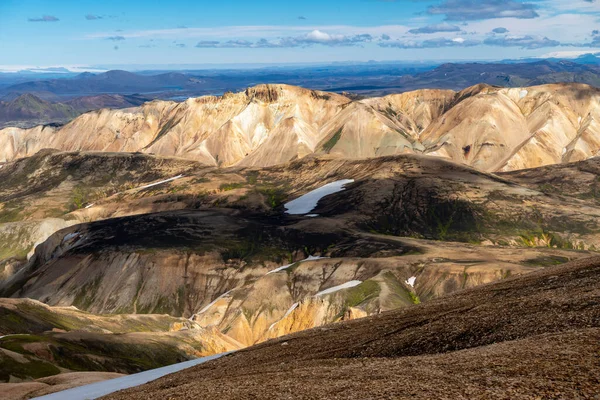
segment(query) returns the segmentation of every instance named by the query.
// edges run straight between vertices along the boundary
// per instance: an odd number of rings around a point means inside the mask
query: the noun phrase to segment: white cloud
[[[550,39],[547,37],[543,37],[527,35],[523,36],[513,35],[498,36],[494,35],[485,39],[483,43],[491,46],[514,47],[518,47],[528,49],[535,49],[547,47],[556,47],[560,45],[560,42]]]
[[[255,26],[226,26],[210,28],[181,28],[150,30],[120,32],[120,36],[130,39],[141,38],[172,38],[179,39],[186,38],[209,39],[260,38],[271,38],[291,36],[302,34],[308,34],[314,31],[328,32],[331,35],[346,35],[369,34],[373,36],[380,36],[384,34],[395,36],[406,34],[410,28],[403,25],[387,25],[362,27],[346,25],[300,26],[259,25]],[[115,35],[111,32],[98,32],[84,36],[84,39],[102,39]]]
[[[209,40],[202,40],[195,46],[198,48],[284,48],[307,47],[315,44],[329,46],[355,46],[374,41],[390,39],[383,35],[380,37],[376,38],[369,34],[344,35],[327,33],[319,30],[314,30],[306,34],[292,37],[291,36],[268,40],[263,38],[256,41],[252,41],[241,39],[223,41]]]
[[[307,38],[314,41],[326,42],[334,40],[334,36],[328,34],[319,30],[314,30],[308,34]],[[342,35],[338,35],[339,38]]]
[[[477,21],[469,22],[467,26],[462,29],[476,32],[479,34],[485,34],[500,26],[505,28],[513,34],[522,35],[530,35],[545,36],[553,38],[559,38],[563,42],[571,42],[582,41],[589,37],[591,30],[598,25],[597,17],[592,15],[568,13],[557,15],[543,15],[539,18],[528,20],[510,18],[482,21]]]
[[[57,73],[57,69],[62,68],[74,73],[89,72],[106,72],[106,69],[102,69],[83,64],[76,64],[72,65],[42,65],[44,66],[36,65],[0,65],[0,73],[15,73],[21,71],[30,71],[40,73]]]
[[[600,1],[572,0],[545,0],[543,4],[545,10],[555,13],[559,13],[569,11],[574,11],[582,13],[600,12]]]
[[[551,52],[543,54],[537,57],[538,58],[566,58],[564,59],[572,58],[576,58],[583,55],[590,54],[598,55],[599,53],[592,52],[591,53],[589,49],[587,50],[583,50],[563,51]]]
[[[491,19],[509,17],[524,19],[533,19],[539,16],[537,10],[538,6],[533,3],[511,0],[445,0],[437,5],[430,6],[427,10],[427,14],[438,15],[444,15],[448,21],[462,21]]]
[[[399,40],[379,43],[380,47],[407,49],[443,48],[446,47],[472,47],[481,44],[481,42],[477,40],[465,39],[461,37],[453,38],[452,39],[443,37],[438,37],[440,38],[429,39],[421,41],[417,40]]]
[[[461,31],[460,27],[451,24],[445,23],[429,25],[423,27],[411,29],[411,30],[407,31],[412,34],[428,34],[440,32],[457,32]]]

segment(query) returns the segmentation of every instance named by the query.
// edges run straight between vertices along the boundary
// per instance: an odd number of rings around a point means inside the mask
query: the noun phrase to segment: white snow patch
[[[1,339],[8,337],[17,336],[26,335],[30,335],[28,334],[10,334],[6,335],[0,336],[0,340]]]
[[[296,263],[292,263],[277,268],[271,271],[270,271],[265,275],[267,275],[279,272],[288,268],[295,264]],[[307,261],[310,261],[328,258],[329,257],[310,256],[305,259],[297,262],[300,263]]]
[[[288,264],[283,266],[282,266],[275,269],[271,271],[270,271],[265,275],[267,275],[279,272],[288,268],[292,266],[294,264]]]
[[[161,181],[146,185],[140,187],[137,189],[143,189],[166,183],[182,178],[183,178],[183,175],[178,175],[178,176]]]
[[[567,153],[567,148],[563,148],[562,152],[562,156],[563,155]]]
[[[408,285],[414,288],[416,280],[416,277],[412,276],[414,277],[411,277],[407,280],[404,282]]]
[[[88,209],[94,206],[94,203],[92,203],[88,205],[84,208],[87,209]]]
[[[430,156],[438,157],[443,158],[450,159],[446,152],[442,152],[435,150],[437,151],[428,152],[427,155]]]
[[[227,352],[172,365],[139,373],[118,378],[99,382],[74,388],[35,398],[37,400],[82,400],[95,399],[117,391],[139,386],[167,375],[222,357],[233,352]]]
[[[63,238],[63,242],[65,242],[77,237],[80,235],[79,232],[73,232],[75,233],[70,233],[64,236]]]
[[[271,330],[276,324],[290,315],[299,305],[298,301],[297,303],[294,303],[287,311],[281,319],[277,321],[270,325],[269,330]]]
[[[319,296],[336,292],[345,289],[354,287],[359,285],[363,282],[358,280],[353,280],[340,285],[336,286],[330,288],[317,293],[315,296]]]
[[[283,319],[290,315],[299,305],[298,301],[297,303],[294,303],[287,311],[283,317]]]
[[[285,204],[286,212],[287,214],[296,215],[307,214],[314,210],[321,199],[326,196],[344,190],[345,185],[355,181],[352,179],[346,179],[329,183],[302,196],[292,201]]]
[[[201,314],[205,312],[209,309],[219,300],[223,298],[231,292],[231,290],[230,290],[216,298],[216,299],[199,311],[197,314]]]
[[[313,217],[317,217],[320,215],[318,214],[307,214],[306,217],[315,218]]]
[[[522,90],[521,90],[519,95],[520,97],[520,99],[522,99],[527,96],[528,92],[528,91],[524,89]]]

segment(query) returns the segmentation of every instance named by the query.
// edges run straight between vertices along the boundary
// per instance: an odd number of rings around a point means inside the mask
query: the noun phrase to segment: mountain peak
[[[84,72],[79,74],[73,79],[87,79],[95,76],[97,75],[89,72]]]
[[[95,75],[95,78],[102,79],[125,79],[133,77],[139,77],[139,76],[131,72],[130,72],[123,70],[110,70],[101,74]]]
[[[50,104],[50,103],[31,93],[25,93],[20,95],[12,101],[12,103],[17,104],[24,105],[22,106],[28,105],[30,106],[36,104]]]

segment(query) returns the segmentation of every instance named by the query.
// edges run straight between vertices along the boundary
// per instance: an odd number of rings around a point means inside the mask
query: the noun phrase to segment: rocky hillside
[[[29,297],[54,306],[73,306],[95,313],[162,313],[193,318],[201,327],[213,327],[237,343],[249,345],[284,334],[332,322],[359,317],[428,301],[452,292],[587,256],[600,245],[599,215],[596,198],[580,198],[578,193],[548,194],[539,189],[436,158],[410,155],[361,160],[308,158],[283,165],[266,168],[216,168],[186,160],[136,154],[46,152],[7,164],[0,172],[0,196],[15,203],[5,214],[14,220],[7,227],[29,227],[50,219],[64,221],[67,227],[58,225],[33,252],[27,233],[4,236],[15,250],[4,257],[0,292],[3,297]],[[319,216],[291,215],[286,212],[286,203],[320,187],[343,179],[352,180],[342,192],[328,195],[309,212]],[[111,173],[116,168],[129,172],[118,176]]]
[[[139,106],[149,100],[138,95],[99,94],[101,95],[77,97],[69,100],[59,101],[51,95],[52,101],[43,99],[31,93],[21,94],[13,94],[4,96],[0,102],[0,128],[9,127],[31,128],[40,125],[60,125],[65,124],[81,114],[93,110],[97,110],[105,108],[123,108]]]
[[[458,94],[459,102],[424,131],[420,137],[429,154],[443,156],[487,171],[507,171],[582,160],[595,156],[600,148],[600,137],[598,130],[599,90],[588,86],[556,84],[528,88],[500,89],[483,86],[469,89]]]
[[[25,143],[7,149],[35,149],[48,137],[75,148],[100,145],[105,137],[115,141],[101,151],[63,151],[47,148],[0,164],[0,298],[0,315],[9,322],[0,326],[0,381],[28,380],[5,390],[50,390],[47,375],[93,371],[97,373],[130,373],[214,353],[265,343],[283,335],[433,302],[450,294],[592,256],[600,247],[599,158],[522,170],[491,173],[480,170],[497,159],[480,149],[456,163],[448,158],[457,157],[458,132],[480,123],[488,127],[472,140],[508,140],[486,124],[484,101],[507,103],[515,93],[482,85],[460,93],[431,90],[353,102],[341,96],[284,86],[265,86],[218,98],[203,98],[181,103],[150,102],[138,109],[87,113],[61,129],[41,127],[26,132]],[[545,89],[555,117],[565,110],[586,110],[585,97],[569,103],[568,86],[556,86],[554,94]],[[186,153],[182,157],[164,156],[189,147],[191,129],[202,139],[202,162]],[[435,140],[446,143],[427,148],[435,124],[448,131]],[[470,123],[458,129],[450,117],[460,108]],[[87,119],[92,120],[88,136],[76,125]],[[7,143],[15,144],[24,137],[12,130]],[[591,118],[579,141],[595,129]],[[130,123],[113,124],[116,113]],[[534,137],[547,137],[548,130],[540,128]],[[146,140],[143,151],[134,151]]]
[[[221,97],[200,97],[180,103],[156,101],[132,109],[95,111],[82,115],[63,127],[39,127],[28,130],[13,128],[0,129],[0,160],[9,160],[32,155],[44,147],[70,151],[91,150],[104,151],[139,152],[181,157],[216,166],[269,166],[315,154],[338,158],[350,159],[410,153],[440,156],[487,171],[507,171],[582,160],[595,156],[600,149],[600,133],[597,125],[600,95],[597,89],[581,84],[551,84],[532,87],[505,89],[480,84],[459,92],[443,90],[423,90],[356,101],[337,94],[314,91],[283,85],[261,85],[242,92]]]
[[[593,398],[597,395],[600,376],[597,356],[600,350],[600,260],[595,258],[557,267],[469,290],[413,308],[388,312],[370,318],[327,326],[284,337],[160,379],[149,384],[110,395],[104,398],[118,400],[178,398],[191,399],[201,396],[220,398],[251,398],[280,399],[283,393],[292,393],[295,399],[389,398],[492,399],[517,398]]]
[[[53,103],[43,100],[36,96],[31,94],[24,94],[12,100],[8,101],[0,101],[0,127],[9,126],[10,123],[17,124],[23,121],[31,122],[38,121],[66,122],[81,114],[75,108],[68,104],[62,103]]]
[[[0,382],[36,379],[71,371],[90,371],[132,373],[168,365],[206,355],[238,349],[243,346],[212,328],[205,329],[187,319],[171,317],[167,315],[96,315],[80,311],[74,307],[50,307],[39,302],[27,299],[0,299],[0,315],[3,321],[0,331]]]

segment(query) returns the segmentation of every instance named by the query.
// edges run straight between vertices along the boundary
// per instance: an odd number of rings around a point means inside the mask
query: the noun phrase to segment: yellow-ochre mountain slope
[[[598,258],[591,258],[468,290],[415,307],[382,313],[371,317],[305,331],[267,342],[208,363],[164,377],[149,384],[112,394],[102,399],[127,400],[219,398],[238,399],[345,399],[349,398],[376,399],[591,399],[597,398],[600,376],[598,361],[600,337],[600,266]]]
[[[184,102],[154,101],[135,108],[115,110],[104,109],[84,114],[62,127],[10,128],[0,130],[0,161],[8,161],[32,155],[45,147],[68,151],[101,151],[138,152],[181,157],[217,166],[270,166],[316,154],[348,159],[412,153],[440,156],[487,171],[507,171],[583,160],[597,155],[600,150],[600,128],[597,121],[600,108],[600,90],[583,84],[550,84],[532,87],[508,89],[479,85],[457,92],[446,90],[423,90],[355,101],[341,95],[285,85],[260,85],[239,93],[188,99]]]

